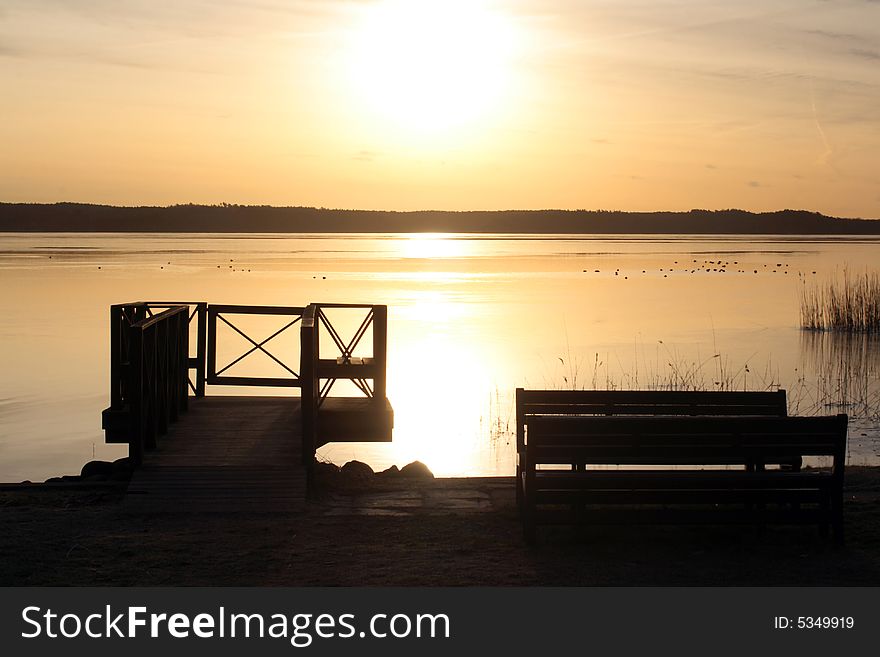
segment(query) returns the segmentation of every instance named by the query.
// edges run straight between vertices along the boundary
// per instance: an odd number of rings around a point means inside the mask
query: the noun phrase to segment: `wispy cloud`
[[[377,152],[368,150],[359,150],[356,154],[352,156],[352,159],[359,161],[366,162],[374,162],[379,155]]]
[[[0,44],[0,57],[19,57],[23,55],[22,51],[16,48],[2,44]]]
[[[348,3],[341,0],[277,2],[270,0],[226,2],[220,3],[204,0],[182,0],[172,3],[158,3],[148,0],[4,0],[5,21],[0,22],[0,40],[13,40],[16,45],[13,49],[18,56],[39,58],[62,57],[137,68],[169,68],[169,60],[176,59],[178,69],[183,58],[170,56],[177,47],[187,48],[190,56],[194,48],[203,51],[215,48],[250,50],[270,39],[285,39],[320,34],[316,22],[342,10]]]
[[[852,54],[860,58],[866,59],[872,61],[880,61],[880,52],[864,49],[856,48],[849,51]]]

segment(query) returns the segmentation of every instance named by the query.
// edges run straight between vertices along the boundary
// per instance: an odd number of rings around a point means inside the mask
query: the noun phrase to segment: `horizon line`
[[[741,213],[755,215],[769,215],[788,212],[816,215],[832,219],[860,221],[880,221],[880,217],[845,217],[824,214],[820,211],[801,208],[785,208],[759,211],[733,207],[721,208],[692,208],[685,210],[634,210],[593,208],[508,208],[453,210],[447,209],[419,209],[415,210],[381,209],[303,205],[282,205],[251,203],[232,203],[224,202],[212,203],[182,202],[163,205],[155,204],[133,205],[78,201],[0,201],[0,206],[24,205],[33,206],[83,206],[120,209],[170,209],[182,207],[193,207],[223,209],[248,208],[287,210],[293,209],[321,211],[402,214],[436,213],[452,214],[495,213],[534,213],[549,212],[572,213],[615,214],[688,214],[697,212],[716,213]]]

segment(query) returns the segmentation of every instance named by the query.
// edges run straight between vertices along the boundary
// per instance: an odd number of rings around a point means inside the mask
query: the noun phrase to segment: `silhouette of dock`
[[[137,465],[126,495],[125,508],[139,512],[198,512],[289,513],[303,510],[317,448],[329,442],[391,441],[394,413],[385,395],[385,362],[388,310],[383,306],[344,304],[314,304],[304,307],[224,306],[195,303],[138,302],[111,307],[111,405],[102,413],[107,442],[128,443],[130,456]],[[225,366],[217,368],[218,322],[224,323],[251,343],[251,348]],[[259,343],[231,321],[237,315],[274,315],[286,318],[284,326]],[[229,376],[226,371],[257,351],[267,355],[287,375],[279,377]],[[286,363],[268,350],[267,343],[296,326],[300,331],[299,364]],[[206,395],[207,387],[226,385],[300,389],[300,395],[250,396]],[[354,334],[345,341],[323,310],[329,308],[367,312]],[[335,380],[350,379],[363,397],[329,396]],[[372,356],[353,356],[364,336],[372,332]],[[322,357],[321,334],[339,352],[335,358]],[[195,332],[194,356],[190,346],[190,332]]]

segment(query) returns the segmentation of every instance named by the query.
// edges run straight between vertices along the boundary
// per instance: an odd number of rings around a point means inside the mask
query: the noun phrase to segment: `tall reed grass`
[[[562,371],[545,378],[539,386],[552,389],[718,391],[773,391],[786,388],[789,412],[798,415],[810,415],[845,412],[858,419],[880,419],[880,334],[823,332],[804,332],[801,341],[801,362],[784,376],[770,357],[754,362],[754,357],[740,364],[719,351],[706,357],[689,358],[659,341],[655,358],[646,357],[643,351],[631,364],[612,366],[609,357],[602,358],[596,353],[589,363],[577,358],[557,359]]]
[[[826,282],[809,285],[805,282],[802,291],[800,306],[801,327],[808,330],[854,333],[880,333],[880,274],[866,272],[862,275],[852,275],[848,270],[844,270],[842,279],[836,278]]]

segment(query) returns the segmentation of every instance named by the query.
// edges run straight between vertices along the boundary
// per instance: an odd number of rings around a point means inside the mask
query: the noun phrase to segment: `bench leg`
[[[832,497],[831,504],[832,532],[834,541],[839,545],[843,545],[844,541],[844,531],[842,502],[843,504],[842,496],[835,496]]]
[[[522,469],[519,462],[520,457],[518,454],[517,458],[516,475],[515,474],[516,479],[515,483],[516,487],[516,504],[518,512],[522,517],[523,509],[523,476]]]
[[[535,544],[536,540],[536,534],[537,514],[535,493],[536,479],[536,468],[534,463],[530,462],[526,454],[522,464],[523,475],[522,480],[523,505],[521,514],[523,523],[524,538],[527,543],[531,545]]]

